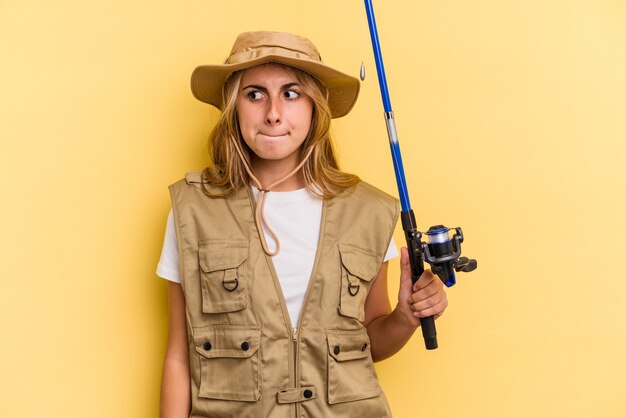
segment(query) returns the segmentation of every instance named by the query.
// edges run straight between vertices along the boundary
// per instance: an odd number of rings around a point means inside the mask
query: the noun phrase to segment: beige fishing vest
[[[363,182],[323,204],[319,244],[297,329],[292,326],[272,261],[262,250],[253,215],[254,200],[249,189],[243,189],[226,199],[209,198],[202,192],[199,173],[192,173],[170,187],[179,250],[181,283],[185,295],[191,382],[191,418],[232,418],[377,418],[390,417],[391,413],[373,366],[368,335],[363,324],[365,299],[383,261],[399,212],[397,200]]]

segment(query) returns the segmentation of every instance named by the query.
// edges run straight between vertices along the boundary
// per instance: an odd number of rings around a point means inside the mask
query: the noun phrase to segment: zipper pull
[[[297,328],[293,328],[292,333],[292,337],[294,341],[298,341],[297,340],[298,329]]]

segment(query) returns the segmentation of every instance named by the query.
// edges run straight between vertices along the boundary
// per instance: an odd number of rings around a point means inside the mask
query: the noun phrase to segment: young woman
[[[338,168],[329,132],[330,120],[348,114],[357,98],[360,81],[324,65],[316,48],[309,40],[289,33],[250,32],[239,35],[225,64],[197,67],[192,76],[192,90],[196,98],[221,108],[222,115],[211,135],[211,166],[170,186],[173,208],[169,218],[158,274],[170,281],[168,285],[170,325],[162,382],[161,411],[162,418],[195,417],[342,417],[391,417],[390,409],[378,383],[373,363],[399,351],[419,326],[419,317],[440,316],[448,304],[441,282],[428,269],[413,286],[406,249],[401,250],[401,280],[397,304],[392,311],[387,292],[387,260],[398,255],[391,238],[399,212],[398,201]]]

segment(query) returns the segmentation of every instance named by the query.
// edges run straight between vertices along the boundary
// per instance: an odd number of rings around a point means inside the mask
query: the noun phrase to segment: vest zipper
[[[298,320],[297,327],[293,328],[292,334],[294,346],[294,365],[295,385],[296,389],[301,387],[301,371],[299,354],[300,339],[299,328],[302,322],[303,315],[305,314],[310,296],[313,281],[317,271],[318,260],[321,254],[322,238],[324,230],[325,210],[325,204],[322,213],[322,222],[320,234],[320,239],[317,250],[314,265],[306,291]],[[301,402],[296,402],[296,418],[301,417]]]
[[[295,387],[298,388],[300,387],[300,369],[298,361],[299,361],[299,348],[298,327],[292,329],[292,336],[294,348],[293,352],[294,354],[294,363]],[[300,402],[295,402],[295,416],[296,418],[300,416],[301,412],[300,408],[301,408]]]
[[[277,274],[273,265],[271,257],[261,250],[266,261],[275,287],[276,293],[280,302],[280,306],[286,326],[286,332],[291,335],[292,342],[288,347],[290,352],[287,357],[288,361],[289,381],[291,387],[295,387],[298,381],[296,374],[298,353],[297,352],[297,329],[292,325],[287,306]],[[248,196],[252,215],[256,207],[256,202],[251,188],[248,188]],[[291,410],[295,415],[297,418],[299,410],[295,402],[289,405]],[[259,230],[254,225],[254,229],[258,235],[259,243],[261,239],[259,235],[263,234],[263,229]]]
[[[283,316],[288,327],[287,330],[291,329],[293,356],[288,358],[292,365],[290,368],[290,378],[294,378],[293,387],[297,388],[301,387],[300,383],[299,350],[300,340],[299,329],[307,304],[312,285],[311,283],[316,275],[323,244],[325,231],[327,204],[325,201],[322,207],[322,214],[320,224],[320,230],[319,239],[312,271],[309,280],[298,320],[298,326],[294,328],[291,322],[281,286],[270,256],[264,253],[265,258],[267,261],[274,284],[278,295]],[[248,187],[248,194],[251,207],[254,210],[256,203],[251,189]],[[301,406],[300,402],[295,402],[295,417],[298,418],[301,414]],[[255,228],[258,234],[263,234],[263,231]]]
[[[305,314],[310,297],[311,290],[316,276],[324,242],[327,206],[326,201],[322,208],[322,213],[318,245],[312,271],[309,280],[300,312],[297,325],[293,330],[292,334],[294,345],[294,363],[295,385],[296,389],[301,387],[301,375],[299,353],[300,339],[299,328],[302,323],[302,319]],[[301,402],[296,402],[296,418],[301,417]]]

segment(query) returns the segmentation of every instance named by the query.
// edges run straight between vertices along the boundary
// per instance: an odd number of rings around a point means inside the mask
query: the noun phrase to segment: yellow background
[[[626,5],[622,0],[570,1],[541,0],[425,2],[403,1],[375,2],[389,83],[412,201],[421,229],[440,223],[465,229],[464,254],[479,259],[479,270],[463,277],[449,292],[450,307],[438,323],[440,349],[427,353],[418,334],[398,355],[376,366],[396,417],[462,418],[593,417],[626,417],[626,314],[624,268],[626,193]],[[356,76],[363,59],[368,71],[356,109],[334,125],[343,168],[397,196],[362,1],[236,1],[230,2],[142,0],[57,1],[5,0],[0,2],[0,332],[0,417],[52,417],[129,418],[157,416],[161,366],[165,346],[167,319],[165,282],[155,276],[169,203],[167,185],[207,164],[206,139],[218,113],[190,96],[189,76],[195,65],[222,62],[239,31],[264,29],[293,31],[312,38],[329,64]],[[393,265],[389,293],[396,295],[398,269]]]

